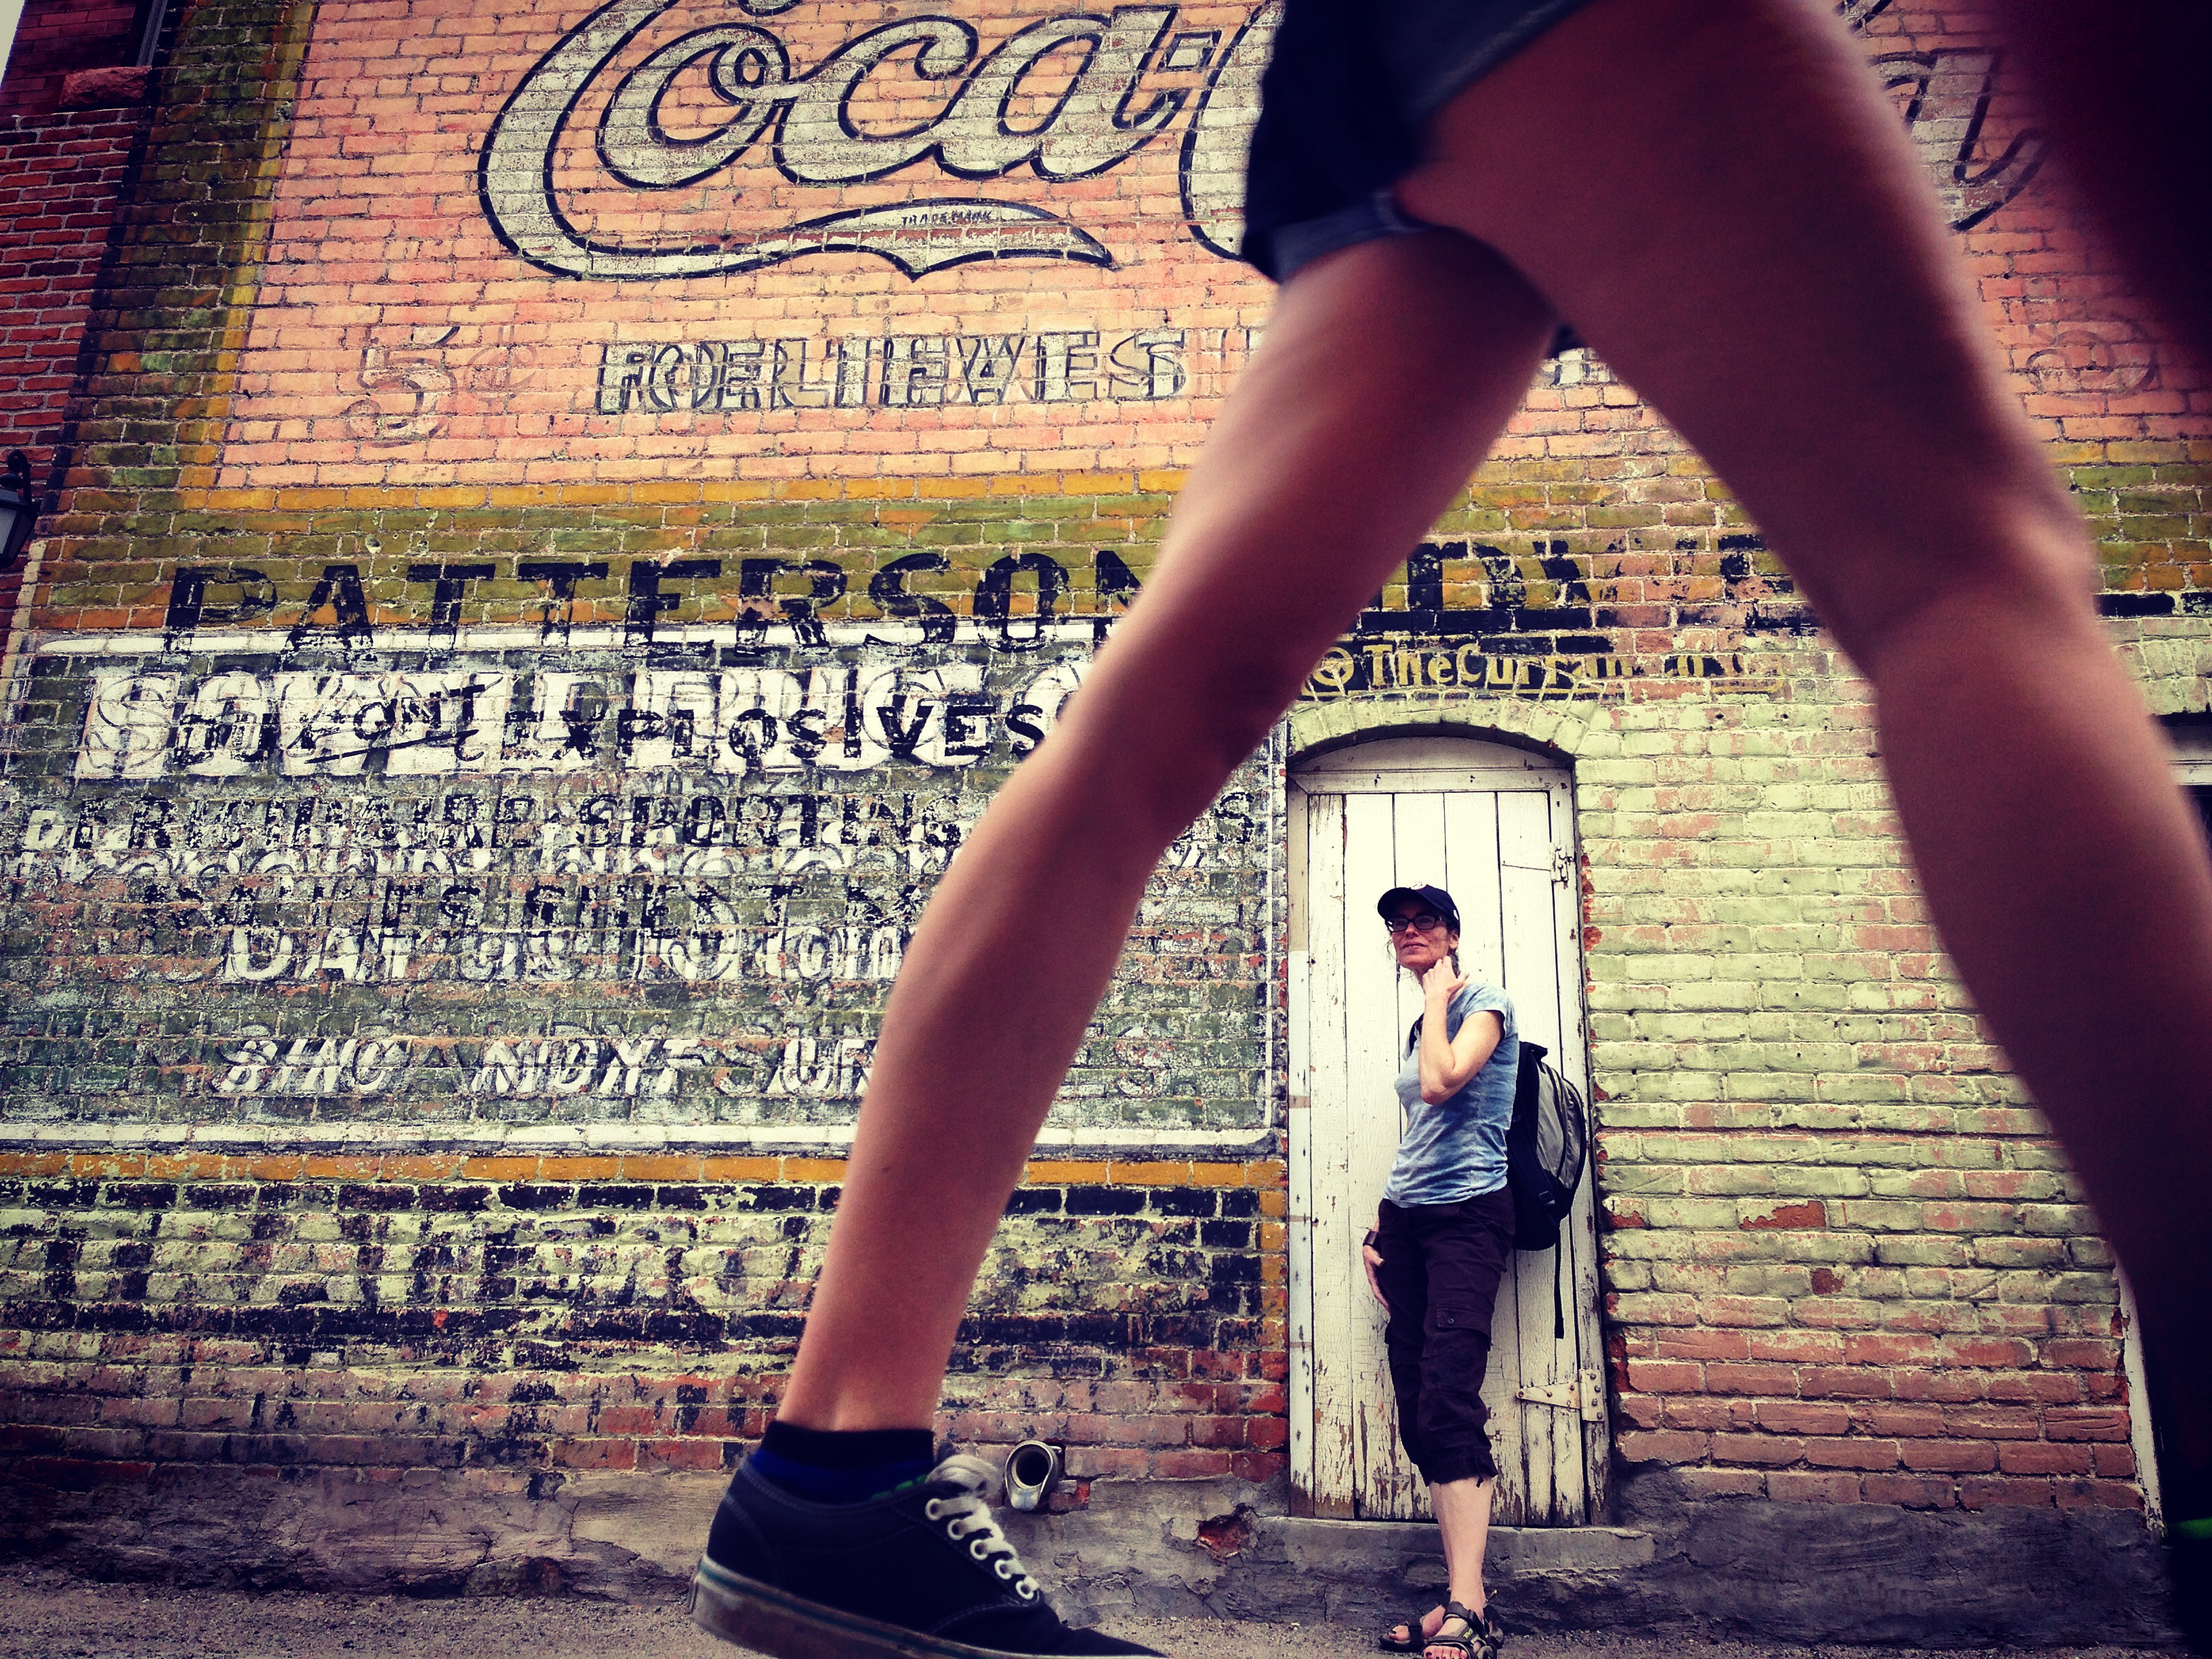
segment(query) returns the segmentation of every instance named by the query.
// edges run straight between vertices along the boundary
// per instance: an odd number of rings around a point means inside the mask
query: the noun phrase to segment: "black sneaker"
[[[992,1466],[973,1456],[945,1457],[926,1479],[858,1504],[823,1504],[789,1492],[744,1465],[737,1471],[717,1512],[690,1595],[692,1619],[712,1634],[781,1659],[849,1659],[857,1655],[903,1656],[912,1659],[1006,1659],[1006,1656],[1152,1655],[1156,1650],[1065,1624],[1054,1614],[991,1516],[983,1495],[997,1479]]]

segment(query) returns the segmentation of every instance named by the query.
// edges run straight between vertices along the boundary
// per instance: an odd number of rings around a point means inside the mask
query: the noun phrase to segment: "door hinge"
[[[1571,886],[1574,879],[1576,866],[1571,848],[1563,845],[1555,845],[1552,849],[1551,866],[1553,880],[1559,884]]]
[[[1525,1387],[1517,1392],[1516,1398],[1522,1401],[1550,1406],[1559,1409],[1577,1411],[1584,1422],[1597,1422],[1602,1419],[1604,1406],[1602,1382],[1599,1372],[1591,1369],[1578,1371],[1572,1380],[1560,1383]]]

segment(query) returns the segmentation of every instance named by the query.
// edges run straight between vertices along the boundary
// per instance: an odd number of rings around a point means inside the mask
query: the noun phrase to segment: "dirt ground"
[[[0,1571],[0,1659],[718,1659],[738,1653],[694,1628],[677,1605],[617,1605],[570,1599],[412,1601],[401,1598],[278,1594],[258,1596],[133,1585],[94,1584],[28,1567]],[[1374,1652],[1370,1633],[1340,1626],[1290,1625],[1260,1630],[1212,1620],[1130,1620],[1115,1623],[1115,1631],[1184,1659],[1332,1659]],[[1650,1638],[1530,1635],[1510,1639],[1506,1659],[1922,1659],[1904,1649],[1797,1648]],[[2034,1650],[2038,1659],[2154,1659],[2143,1650],[2098,1648]],[[2029,1659],[2027,1650],[1990,1650],[1944,1656],[1950,1659]]]

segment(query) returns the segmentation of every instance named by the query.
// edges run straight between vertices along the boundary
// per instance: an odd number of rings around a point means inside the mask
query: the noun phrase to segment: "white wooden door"
[[[1570,775],[1544,756],[1466,738],[1383,739],[1333,752],[1293,769],[1290,794],[1290,1054],[1291,1448],[1294,1483],[1317,1515],[1402,1519],[1427,1517],[1426,1491],[1400,1446],[1382,1341],[1384,1315],[1368,1291],[1358,1257],[1403,1127],[1393,1086],[1409,1024],[1421,1010],[1417,988],[1396,969],[1375,905],[1390,886],[1429,882],[1449,890],[1462,911],[1461,963],[1477,981],[1501,986],[1513,1000],[1520,1030],[1588,1094]],[[1608,1431],[1604,1417],[1592,1182],[1587,1170],[1558,1253],[1517,1253],[1495,1312],[1486,1396],[1500,1471],[1492,1515],[1499,1525],[1579,1526],[1602,1514]],[[1555,1336],[1554,1265],[1565,1334]]]

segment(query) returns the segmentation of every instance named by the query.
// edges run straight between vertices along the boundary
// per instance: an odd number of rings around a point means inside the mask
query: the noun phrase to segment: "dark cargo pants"
[[[1514,1212],[1510,1193],[1504,1189],[1451,1204],[1401,1207],[1384,1200],[1379,1207],[1377,1250],[1382,1260],[1376,1275],[1389,1310],[1385,1342],[1405,1451],[1429,1483],[1496,1477],[1498,1471],[1487,1431],[1487,1412],[1480,1396],[1490,1352],[1491,1322],[1498,1290],[1513,1253]]]

